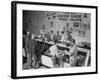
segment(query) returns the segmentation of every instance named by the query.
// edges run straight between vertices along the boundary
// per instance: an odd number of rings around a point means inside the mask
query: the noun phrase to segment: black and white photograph
[[[23,69],[42,69],[47,68],[45,69],[52,68],[59,68],[78,67],[86,67],[91,66],[91,61],[88,65],[89,57],[91,54],[91,15],[90,13],[82,13],[66,12],[62,12],[44,11],[33,11],[23,10]]]
[[[38,77],[58,76],[69,75],[92,74],[96,74],[97,72],[97,39],[97,32],[96,34],[97,28],[97,7],[95,6],[89,6],[83,5],[85,6],[77,5],[68,5],[62,4],[36,3],[28,2],[30,3],[24,2],[13,2],[12,5],[12,15],[13,13],[12,20],[12,39],[13,43],[12,48],[12,77],[15,78],[25,78],[33,77],[31,78]]]

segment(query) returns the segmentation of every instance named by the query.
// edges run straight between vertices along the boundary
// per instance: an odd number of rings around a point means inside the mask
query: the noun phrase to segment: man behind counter
[[[52,30],[50,33],[51,42],[52,41],[54,40],[54,34]]]
[[[61,34],[60,36],[59,31],[57,31],[56,39],[59,41],[61,40]]]
[[[55,33],[54,35],[54,32],[52,30],[50,35],[51,41],[56,41],[54,40],[60,41],[61,39],[61,35],[60,35],[58,30],[56,35]]]
[[[66,42],[65,36],[64,33],[65,35],[64,31],[61,31],[61,40],[59,41],[64,42]]]

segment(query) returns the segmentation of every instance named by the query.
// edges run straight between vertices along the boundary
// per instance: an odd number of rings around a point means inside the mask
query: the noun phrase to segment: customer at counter
[[[56,66],[56,60],[58,57],[58,55],[57,50],[58,52],[57,44],[57,40],[55,40],[54,43],[54,45],[53,45],[49,48],[50,52],[51,57],[52,55],[52,59],[54,67]]]
[[[26,35],[24,31],[23,36],[23,46],[22,53],[24,54],[23,57],[23,64],[26,63],[27,59],[27,55],[25,47],[26,47],[25,43]]]
[[[24,37],[25,41],[25,45],[26,53],[28,53],[28,46],[29,42],[28,44],[30,36],[30,32],[28,30],[26,33],[26,36]]]
[[[26,61],[25,61],[26,64],[25,65],[27,64],[28,65],[29,64],[29,61],[27,62],[29,54],[28,54],[29,48],[28,46],[29,45],[30,32],[28,30],[25,35],[23,35],[23,48],[24,48],[25,56],[26,56]],[[26,68],[27,66],[25,67]],[[24,59],[23,60],[24,60]],[[23,61],[24,62],[24,61]],[[28,63],[28,64],[27,63]]]
[[[31,68],[35,68],[36,66],[36,57],[35,48],[36,42],[34,38],[35,38],[35,35],[33,34],[31,34],[31,36],[29,40],[29,45],[28,46],[29,50],[28,51],[30,64]]]
[[[23,47],[23,53],[25,54],[24,57],[26,56],[26,60],[23,66],[23,69],[28,69],[32,68],[32,56],[34,52],[34,50],[32,49],[34,49],[33,45],[33,41],[35,43],[33,40],[33,36],[30,35],[30,32],[27,32],[27,34],[24,38],[25,42],[24,41],[25,47],[24,49]],[[24,59],[23,58],[23,60],[24,60]]]

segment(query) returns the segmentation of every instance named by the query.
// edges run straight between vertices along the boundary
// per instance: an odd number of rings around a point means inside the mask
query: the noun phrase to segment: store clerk
[[[63,30],[61,33],[61,40],[60,41],[62,42],[66,42],[64,32]]]
[[[52,33],[50,35],[51,41],[54,41],[54,32],[53,31],[49,32]]]

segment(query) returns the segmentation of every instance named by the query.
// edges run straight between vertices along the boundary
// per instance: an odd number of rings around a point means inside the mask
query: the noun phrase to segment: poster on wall
[[[52,3],[46,3],[28,2],[16,1],[12,1],[11,5],[11,9],[12,13],[11,12],[12,30],[11,37],[12,35],[12,41],[11,64],[11,78],[15,79],[26,78],[46,77],[59,76],[75,75],[92,74],[96,74],[97,72],[97,6],[79,5],[56,4]]]

